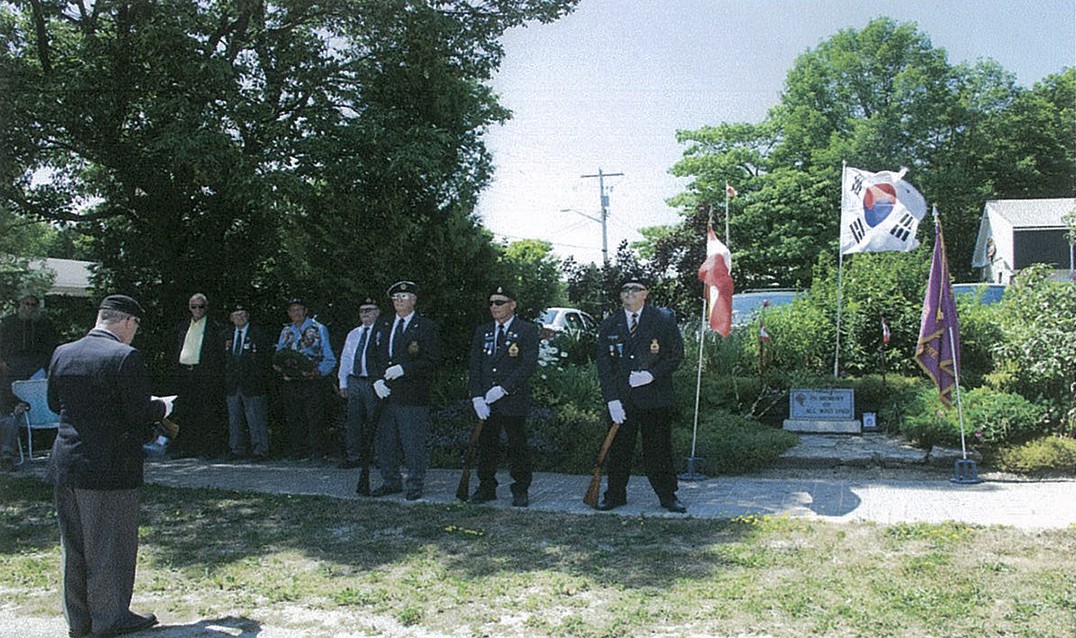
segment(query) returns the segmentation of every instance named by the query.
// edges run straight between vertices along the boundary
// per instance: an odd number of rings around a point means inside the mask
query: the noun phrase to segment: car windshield
[[[986,305],[994,304],[1001,301],[1006,287],[1002,284],[979,283],[981,284],[968,283],[966,284],[955,284],[951,287],[955,298],[963,296],[972,299],[978,299],[979,303]]]
[[[792,290],[774,290],[772,291],[756,291],[734,294],[732,307],[733,325],[739,325],[749,322],[763,307],[765,302],[769,301],[770,308],[791,303],[799,293]]]
[[[552,324],[556,318],[557,314],[557,310],[546,310],[541,313],[536,320],[537,323],[542,324]]]

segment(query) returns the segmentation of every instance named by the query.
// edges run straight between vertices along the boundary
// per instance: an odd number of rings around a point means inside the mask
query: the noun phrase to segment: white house
[[[46,295],[59,295],[81,297],[89,297],[91,269],[95,262],[54,258],[47,258],[29,263],[32,270],[44,270],[54,272],[55,278]]]
[[[1008,284],[1015,273],[1032,264],[1043,263],[1053,265],[1058,278],[1070,279],[1076,265],[1076,254],[1066,235],[1067,227],[1062,217],[1076,208],[1076,198],[1058,198],[1054,199],[993,200],[986,202],[981,220],[972,261],[972,267],[982,269],[981,280],[987,282]]]

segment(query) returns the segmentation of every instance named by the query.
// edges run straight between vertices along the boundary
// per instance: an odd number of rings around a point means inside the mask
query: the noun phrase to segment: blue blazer
[[[58,347],[52,356],[48,374],[48,402],[50,409],[60,415],[60,424],[46,469],[46,480],[54,484],[79,489],[103,490],[134,489],[143,485],[143,444],[151,436],[153,423],[164,417],[165,407],[162,402],[152,400],[150,379],[141,353],[106,330],[94,329],[81,339]]]
[[[604,401],[620,400],[625,408],[650,409],[674,406],[676,400],[672,378],[684,357],[684,343],[673,313],[666,309],[645,305],[640,314],[636,337],[632,340],[623,310],[618,310],[604,319],[599,330],[596,361]],[[648,371],[655,377],[651,383],[635,388],[630,388],[629,379],[631,371]]]
[[[471,397],[483,396],[492,386],[501,385],[508,394],[490,406],[492,414],[507,416],[527,416],[531,403],[531,377],[537,367],[538,357],[539,330],[536,325],[517,316],[512,322],[506,336],[506,346],[498,353],[493,349],[497,326],[494,320],[477,327],[472,340],[469,363],[469,391]]]
[[[396,320],[395,314],[379,318],[373,337],[373,358],[369,345],[367,352],[367,369],[372,379],[383,378],[386,368],[400,364],[406,374],[402,377],[386,382],[392,393],[385,401],[401,405],[429,405],[432,378],[441,357],[441,347],[435,322],[416,312],[404,332],[391,357],[389,355],[390,336]]]

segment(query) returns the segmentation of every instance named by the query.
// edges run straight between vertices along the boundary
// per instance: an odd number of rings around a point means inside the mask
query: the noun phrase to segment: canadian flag
[[[726,182],[726,193],[727,197],[732,198],[737,197],[737,192],[735,188]]]
[[[730,334],[732,319],[732,301],[734,286],[731,276],[731,254],[728,248],[718,239],[711,226],[708,224],[706,249],[707,257],[698,270],[698,279],[706,284],[707,313],[710,328],[725,337]]]
[[[763,342],[770,342],[770,337],[764,325],[760,323],[759,340]]]
[[[891,338],[891,334],[890,329],[884,318],[881,322],[882,330],[883,344],[888,344]]]

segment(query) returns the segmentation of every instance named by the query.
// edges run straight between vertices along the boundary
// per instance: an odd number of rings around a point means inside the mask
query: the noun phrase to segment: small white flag
[[[845,166],[842,182],[842,199],[840,249],[841,254],[890,251],[912,251],[920,244],[915,236],[918,224],[926,212],[926,202],[919,192],[902,178],[908,169],[903,168],[898,172],[885,171],[873,173]]]

